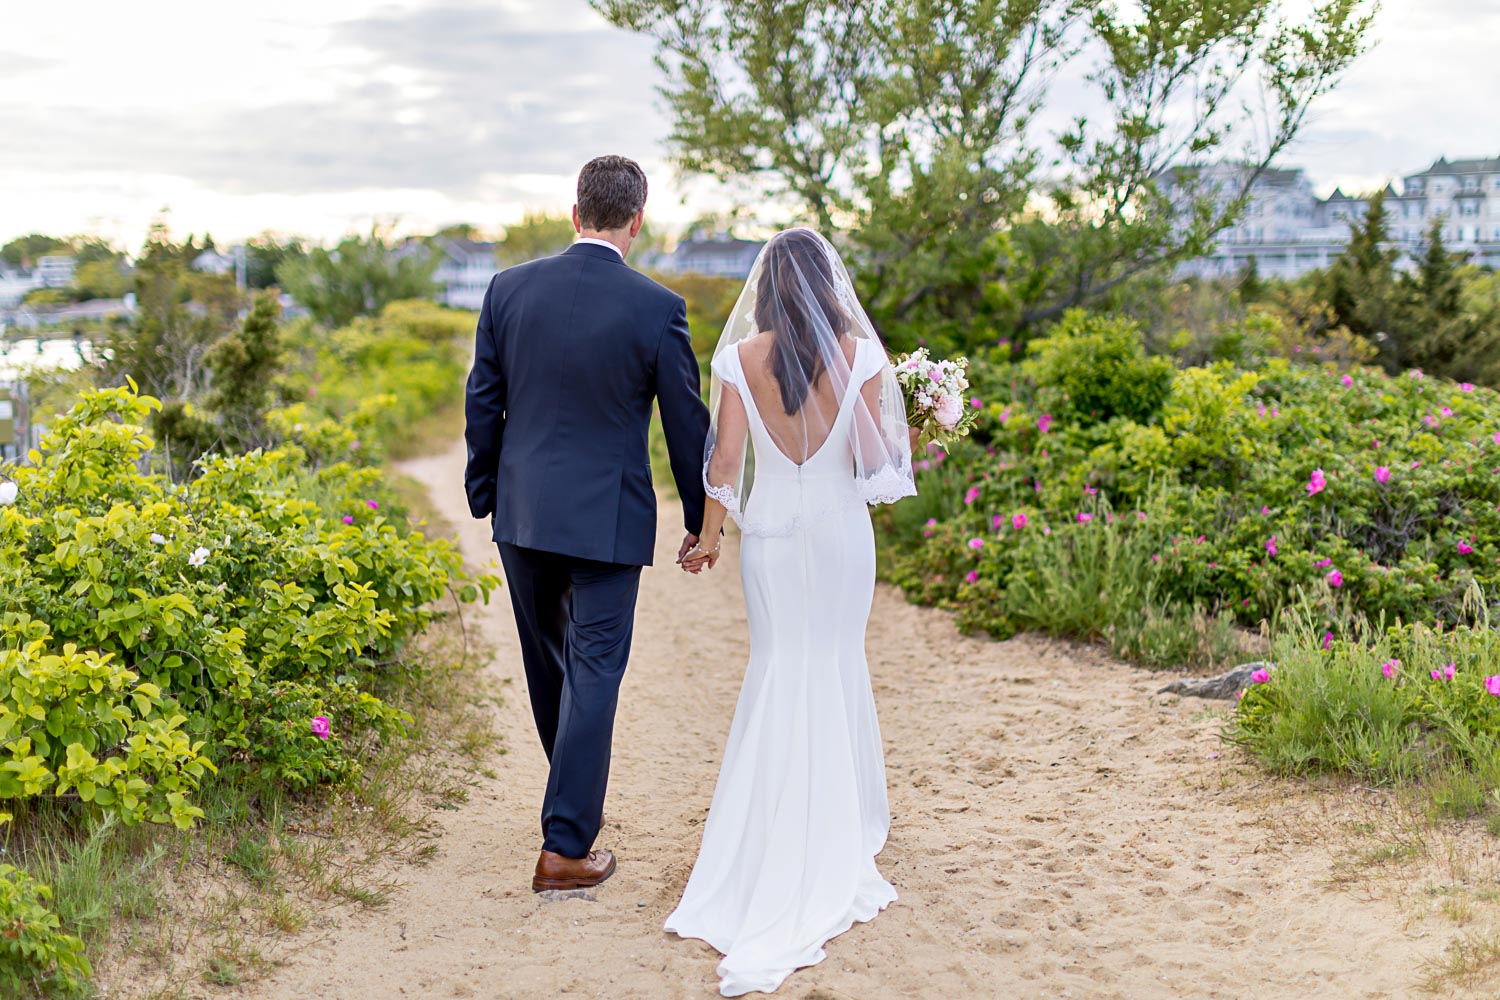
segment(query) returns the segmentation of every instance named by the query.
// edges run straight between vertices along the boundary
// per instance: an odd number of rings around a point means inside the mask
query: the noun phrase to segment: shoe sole
[[[615,859],[611,858],[608,868],[602,875],[596,878],[550,879],[534,877],[532,887],[534,893],[546,891],[583,889],[597,886],[608,880],[615,873],[616,865]]]

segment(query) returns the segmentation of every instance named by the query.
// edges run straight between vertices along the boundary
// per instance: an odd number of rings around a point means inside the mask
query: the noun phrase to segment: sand
[[[1263,817],[1268,783],[1217,738],[1223,704],[1154,695],[1164,676],[1128,668],[1091,649],[1026,635],[1004,643],[960,636],[946,613],[907,605],[898,592],[883,586],[876,594],[868,649],[887,756],[893,824],[880,866],[901,896],[884,914],[832,941],[823,964],[793,974],[778,995],[797,998],[1110,997],[1396,997],[1413,995],[1419,963],[1440,953],[1445,940],[1405,921],[1394,902],[1330,888],[1331,853],[1315,843],[1278,843]],[[599,844],[618,854],[618,874],[588,898],[548,899],[530,892],[546,763],[532,728],[508,598],[477,614],[498,655],[488,668],[507,683],[496,721],[508,749],[458,812],[441,812],[437,857],[399,871],[404,885],[384,909],[333,911],[333,930],[317,936],[246,993],[265,998],[533,997],[692,998],[716,996],[715,952],[660,930],[688,878],[748,651],[733,537],[718,571],[692,579],[671,566],[681,533],[676,505],[663,500],[657,567],[644,573],[634,651],[621,698],[606,822]],[[462,446],[406,467],[427,485],[475,564],[494,559],[487,523],[470,520],[461,494]]]

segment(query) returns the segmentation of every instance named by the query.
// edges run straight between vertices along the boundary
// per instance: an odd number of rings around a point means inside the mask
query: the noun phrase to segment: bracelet
[[[720,550],[720,544],[716,544],[711,550],[703,549],[701,544],[695,544],[683,558],[686,560],[694,557],[694,552],[701,556],[712,556],[718,554]]]

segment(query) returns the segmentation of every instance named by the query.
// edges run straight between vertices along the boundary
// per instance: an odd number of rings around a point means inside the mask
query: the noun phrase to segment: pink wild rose
[[[980,494],[980,489],[976,486],[969,489],[965,494],[963,502],[967,505],[973,504],[978,498]]]
[[[970,584],[976,583],[979,577],[977,570],[971,570],[966,574],[965,581]]]
[[[1326,487],[1326,477],[1322,469],[1318,468],[1313,471],[1308,482],[1305,487],[1306,491],[1310,496],[1322,492]]]
[[[1390,469],[1386,466],[1380,466],[1375,469],[1374,476],[1377,482],[1384,484],[1388,482],[1390,478]]]
[[[1037,424],[1038,429],[1041,434],[1048,434],[1054,418],[1049,414],[1044,414],[1038,419]]]
[[[1344,579],[1342,574],[1339,570],[1334,569],[1327,574],[1326,579],[1329,585],[1334,588],[1338,588],[1342,586]]]
[[[1340,380],[1343,386],[1348,387],[1353,386],[1354,382],[1353,378],[1350,375],[1346,374]]]
[[[1011,519],[1013,529],[1020,530],[1026,527],[1028,523],[1028,516],[1024,513],[1014,513]]]
[[[350,525],[354,524],[354,517],[351,515],[346,515],[342,518],[342,522],[346,525]]]
[[[1393,659],[1382,664],[1381,671],[1384,677],[1388,678],[1394,678],[1398,671],[1401,661]]]
[[[1484,683],[1485,689],[1488,694],[1496,697],[1500,697],[1500,675],[1493,675],[1485,678]]]
[[[985,544],[984,540],[976,537],[969,540],[968,545],[971,549],[978,550],[982,549]]]
[[[320,739],[327,739],[330,734],[330,720],[325,716],[316,716],[311,721],[311,730],[313,735]]]
[[[1261,668],[1254,671],[1250,676],[1252,683],[1257,684],[1262,684],[1268,682],[1270,678],[1270,673],[1266,668]]]
[[[1083,512],[1077,514],[1077,521],[1080,523],[1088,523],[1093,519],[1093,515],[1089,513],[1081,513]]]
[[[1462,555],[1467,555],[1473,552],[1472,546],[1462,539],[1457,544],[1457,552]]]
[[[380,506],[379,502],[375,500],[367,500],[366,505],[372,510],[378,510]]]
[[[1264,545],[1269,556],[1276,556],[1279,552],[1275,536],[1271,536]]]

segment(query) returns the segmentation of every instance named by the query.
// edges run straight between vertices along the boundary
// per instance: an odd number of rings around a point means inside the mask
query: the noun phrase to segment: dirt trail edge
[[[1411,995],[1418,965],[1442,951],[1443,939],[1403,920],[1393,904],[1328,889],[1331,857],[1323,847],[1276,843],[1262,821],[1265,785],[1219,743],[1209,703],[1153,696],[1162,676],[1124,667],[1088,650],[1027,636],[1001,643],[962,637],[944,613],[910,606],[891,588],[878,589],[867,643],[888,761],[893,827],[879,865],[901,895],[889,911],[830,943],[824,964],[792,975],[778,995],[799,998],[1401,997]],[[444,813],[436,858],[401,870],[402,887],[384,909],[331,911],[334,927],[246,993],[261,998],[538,997],[697,998],[716,996],[715,952],[660,931],[686,880],[701,832],[748,649],[733,538],[717,571],[695,580],[672,568],[680,518],[675,503],[662,501],[657,567],[644,573],[632,661],[623,687],[602,845],[617,852],[619,873],[589,897],[548,901],[529,891],[546,765],[530,719],[507,596],[471,615],[498,651],[489,669],[508,684],[495,722],[509,749],[458,812]],[[469,518],[461,490],[464,448],[458,441],[447,452],[406,464],[458,531],[465,557],[479,565],[495,558],[486,523]]]

